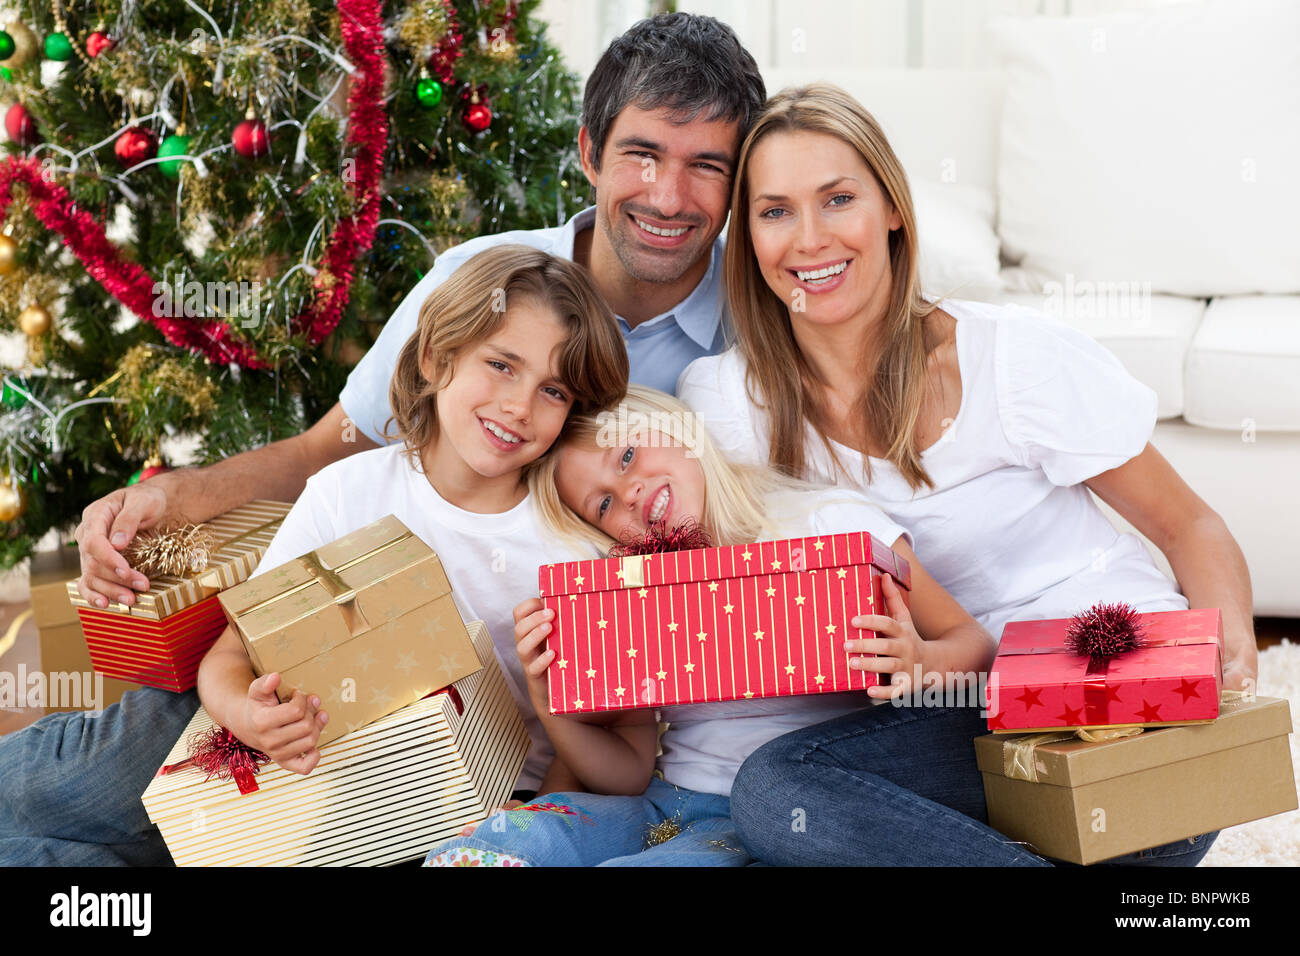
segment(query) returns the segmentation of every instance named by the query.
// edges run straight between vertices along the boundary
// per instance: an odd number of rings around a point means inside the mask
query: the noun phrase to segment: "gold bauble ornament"
[[[0,276],[10,275],[16,267],[17,255],[17,243],[8,236],[0,235]]]
[[[15,21],[3,27],[13,40],[15,47],[14,53],[6,60],[0,61],[0,65],[11,68],[19,66],[26,62],[36,55],[41,48],[40,42],[31,29],[21,22]]]
[[[23,309],[19,316],[19,325],[24,334],[31,338],[36,338],[44,335],[49,332],[52,326],[52,317],[49,311],[39,304],[34,304]]]
[[[0,522],[9,522],[15,520],[25,512],[26,506],[26,498],[21,486],[12,480],[11,476],[0,477]]]

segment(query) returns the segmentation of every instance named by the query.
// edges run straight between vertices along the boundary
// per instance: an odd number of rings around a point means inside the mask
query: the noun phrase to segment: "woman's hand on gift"
[[[890,675],[889,685],[868,687],[867,692],[872,697],[885,699],[905,696],[911,694],[914,674],[919,665],[923,673],[926,642],[920,637],[899,588],[890,575],[884,573],[881,580],[888,615],[860,615],[849,622],[854,627],[877,632],[877,637],[845,640],[843,649],[852,654],[867,654],[875,657],[851,657],[848,665],[855,669]]]
[[[271,673],[255,679],[250,685],[244,705],[243,724],[246,736],[241,736],[243,742],[262,751],[284,769],[304,775],[310,773],[320,759],[317,743],[321,730],[328,721],[328,714],[320,709],[320,699],[296,689],[288,702],[281,702],[275,693],[282,679],[279,673]]]
[[[528,680],[530,696],[536,709],[542,713],[549,707],[549,696],[546,673],[548,668],[555,658],[554,652],[544,646],[547,638],[552,631],[553,611],[545,607],[540,599],[532,598],[514,608],[516,649]]]

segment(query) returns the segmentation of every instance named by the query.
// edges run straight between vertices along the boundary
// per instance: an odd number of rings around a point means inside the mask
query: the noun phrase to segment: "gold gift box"
[[[323,745],[478,670],[480,665],[451,594],[451,587],[437,555],[394,516],[388,516],[220,594],[219,601],[242,641],[257,675],[280,672],[279,697],[287,701],[296,687],[319,696],[330,720],[319,738]]]
[[[283,519],[291,508],[290,504],[266,500],[258,500],[233,509],[203,524],[218,543],[209,556],[208,566],[202,571],[184,576],[161,575],[150,578],[148,590],[137,595],[134,605],[111,602],[103,613],[151,621],[161,621],[245,580],[256,568]],[[78,592],[75,580],[67,583],[68,598],[75,607],[97,612]]]
[[[254,778],[258,789],[242,795],[233,780],[205,779],[204,771],[185,765],[192,737],[214,726],[201,707],[141,798],[178,865],[385,865],[419,858],[438,842],[458,833],[465,824],[480,820],[509,798],[531,742],[494,655],[491,637],[480,621],[468,625],[479,670],[453,684],[457,696],[440,694],[417,701],[321,749],[321,761],[308,776],[291,773],[270,762]]]
[[[1219,718],[1211,723],[1150,729],[1134,736],[1095,742],[1081,741],[1068,732],[1015,735],[989,735],[975,739],[977,761],[983,777],[990,826],[1016,841],[1024,842],[1041,855],[1081,864],[1089,864],[1298,808],[1288,737],[1292,727],[1287,699],[1223,699]]]

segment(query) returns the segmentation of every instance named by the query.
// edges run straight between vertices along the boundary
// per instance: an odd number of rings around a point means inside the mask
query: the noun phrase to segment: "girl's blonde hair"
[[[404,440],[412,460],[437,436],[436,395],[450,381],[459,352],[493,335],[505,321],[507,307],[523,299],[549,307],[568,331],[558,366],[561,381],[574,397],[573,411],[580,414],[619,401],[628,385],[627,351],[614,316],[583,267],[526,245],[497,245],[470,258],[430,294],[421,307],[417,329],[401,350],[388,395],[392,412],[384,437]],[[423,356],[431,357],[435,376],[427,380],[419,367]]]
[[[740,465],[725,457],[687,405],[664,392],[632,384],[619,407],[592,414],[570,416],[550,453],[540,460],[529,476],[529,488],[547,530],[572,542],[592,544],[603,551],[615,543],[606,533],[588,523],[561,500],[555,480],[561,450],[569,446],[610,447],[656,430],[684,446],[698,458],[704,474],[704,514],[698,517],[713,546],[748,543],[780,536],[780,528],[772,521],[769,496],[782,491],[814,490],[817,486],[785,476],[768,467]],[[628,435],[620,434],[619,421],[626,422]]]
[[[813,426],[838,470],[843,468],[827,434],[831,417],[821,391],[823,383],[795,342],[787,305],[768,287],[755,262],[750,228],[748,171],[754,148],[772,133],[805,131],[830,135],[853,147],[873,173],[885,197],[901,217],[901,227],[891,232],[888,243],[891,271],[890,297],[879,340],[861,344],[865,381],[851,414],[850,426],[864,453],[874,435],[886,449],[885,458],[894,464],[913,489],[933,483],[920,462],[916,432],[927,381],[924,318],[936,307],[923,300],[919,279],[915,214],[905,172],[874,118],[850,94],[830,84],[820,83],[781,91],[771,99],[742,144],[733,189],[729,232],[724,262],[724,275],[739,345],[748,365],[746,384],[750,400],[767,411],[771,423],[770,460],[773,466],[792,476],[806,476],[805,421]],[[868,356],[878,347],[880,355],[873,368],[867,365]],[[870,482],[870,464],[865,453],[866,481]]]

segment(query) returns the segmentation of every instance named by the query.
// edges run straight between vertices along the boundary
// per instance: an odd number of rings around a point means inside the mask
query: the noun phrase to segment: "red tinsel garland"
[[[379,216],[381,178],[388,131],[383,101],[384,49],[381,0],[337,0],[346,55],[357,68],[349,98],[348,143],[356,147],[353,193],[359,208],[354,216],[339,221],[326,243],[321,269],[335,278],[333,283],[317,283],[317,295],[294,321],[295,330],[306,334],[309,346],[318,344],[336,328],[350,293],[356,259],[371,248]],[[0,163],[0,221],[4,218],[11,203],[13,186],[20,182],[27,186],[33,213],[81,260],[89,275],[140,318],[158,330],[172,344],[201,354],[215,364],[235,364],[252,370],[270,367],[248,343],[233,338],[230,326],[221,321],[198,322],[154,315],[154,279],[139,265],[125,261],[105,235],[104,227],[85,211],[78,209],[65,189],[43,178],[40,165],[33,159],[11,157]]]

